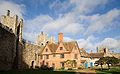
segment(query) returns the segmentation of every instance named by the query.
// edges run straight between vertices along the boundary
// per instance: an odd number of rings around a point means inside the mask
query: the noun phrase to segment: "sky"
[[[57,37],[59,32],[62,32],[64,37],[64,41],[77,41],[80,48],[83,48],[87,50],[87,52],[90,52],[92,49],[95,53],[96,50],[96,47],[106,47],[112,51],[115,52],[120,53],[120,0],[18,0],[0,0],[0,16],[5,14],[8,9],[11,11],[11,16],[17,14],[19,17],[24,19],[23,33],[23,38],[32,42],[35,42],[37,37],[40,33],[42,31],[48,35],[49,36],[54,36],[55,40],[56,41],[57,41]]]

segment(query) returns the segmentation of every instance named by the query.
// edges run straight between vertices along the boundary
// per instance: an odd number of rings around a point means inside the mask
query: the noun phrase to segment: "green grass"
[[[120,74],[120,67],[118,67],[114,68],[116,67],[109,69],[111,70],[106,69],[100,70],[102,69],[96,69],[96,73],[99,74]]]
[[[68,70],[64,70],[60,71],[62,70],[57,71],[53,71],[45,70],[34,69],[34,70],[29,69],[27,70],[12,70],[4,71],[0,71],[0,74],[77,74],[75,72],[70,70],[71,71]],[[96,69],[96,73],[99,74],[120,74],[120,67],[118,67],[114,68],[116,67],[109,69],[111,70],[106,69],[100,70],[102,69]],[[85,73],[80,72],[79,74],[82,74],[80,73],[84,74]]]
[[[18,70],[20,71],[16,70],[11,70],[7,71],[0,71],[0,74],[75,74],[75,72],[71,72],[63,71],[56,71],[42,70],[20,70],[22,71]]]

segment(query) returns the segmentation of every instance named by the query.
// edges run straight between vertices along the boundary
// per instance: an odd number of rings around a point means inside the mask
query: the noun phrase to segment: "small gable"
[[[70,42],[66,42],[60,43],[56,51],[56,53],[71,52],[75,47],[76,46],[76,42],[74,41]]]
[[[68,52],[66,48],[64,47],[63,43],[60,43],[58,46],[57,51],[56,49],[56,53],[61,53]]]
[[[54,43],[50,43],[52,44],[48,44],[48,46],[51,51],[51,52],[55,52],[57,49],[58,45]]]
[[[74,44],[71,50],[72,53],[76,53],[80,54],[79,50],[79,46],[78,46],[77,42],[74,42]]]
[[[52,52],[48,46],[49,45],[46,45],[41,54],[52,54]]]
[[[47,43],[49,44],[45,44],[47,45],[42,49],[41,54],[51,54],[55,52],[58,46],[57,44],[53,43]]]
[[[74,47],[75,47],[75,42],[73,41],[71,42],[64,42],[63,44],[67,51],[71,52]]]

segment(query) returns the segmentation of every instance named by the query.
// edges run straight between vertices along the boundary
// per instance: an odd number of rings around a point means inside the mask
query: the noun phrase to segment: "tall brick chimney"
[[[63,33],[58,33],[58,43],[61,43],[63,40]]]

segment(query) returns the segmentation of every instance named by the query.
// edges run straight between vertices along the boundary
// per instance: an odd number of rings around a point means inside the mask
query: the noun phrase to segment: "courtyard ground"
[[[27,70],[14,70],[4,71],[0,71],[0,74],[120,74],[120,67],[113,67],[115,68],[111,68],[109,71],[107,68],[102,70],[100,69],[94,69],[90,70],[92,69],[88,69],[74,70],[68,70],[56,71],[42,70],[36,69],[38,70],[29,70],[31,69]]]

